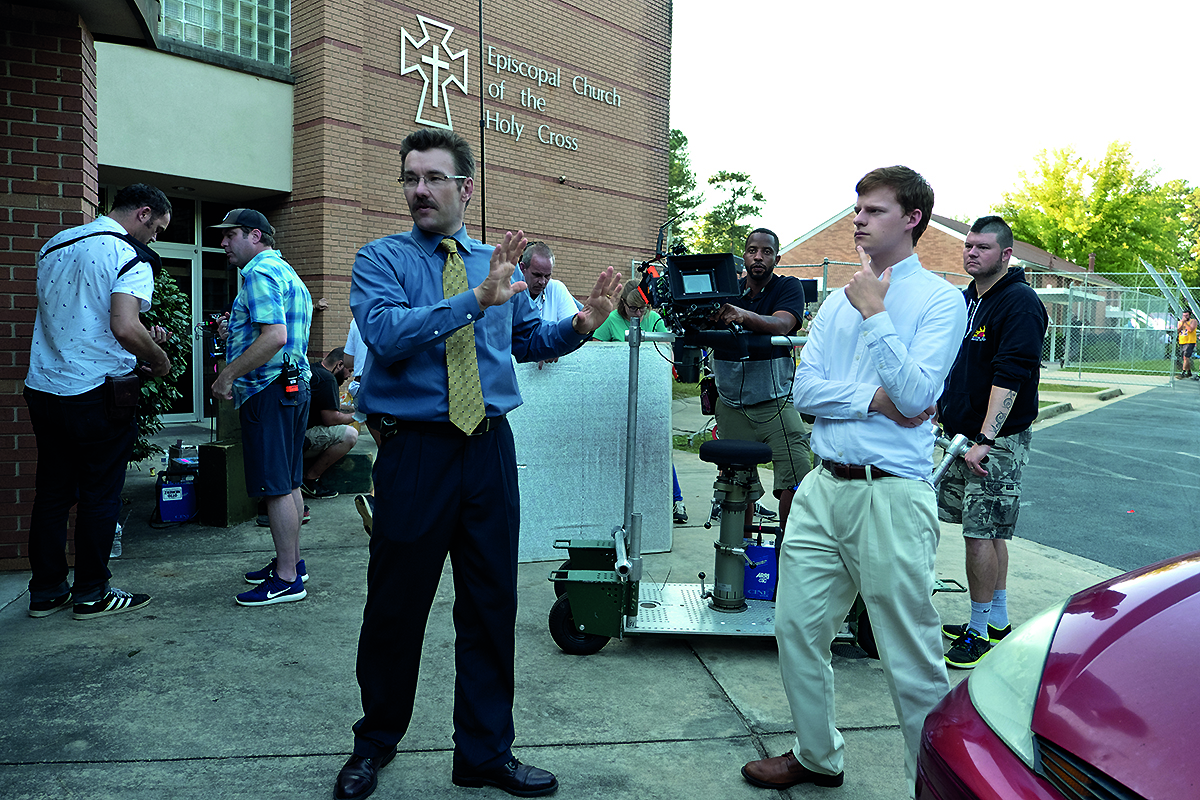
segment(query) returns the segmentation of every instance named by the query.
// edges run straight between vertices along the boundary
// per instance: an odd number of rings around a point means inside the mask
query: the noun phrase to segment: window
[[[162,0],[161,35],[197,46],[286,69],[290,68],[290,0]]]

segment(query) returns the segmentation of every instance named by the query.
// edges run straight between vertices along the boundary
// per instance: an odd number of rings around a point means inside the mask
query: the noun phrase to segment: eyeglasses
[[[403,175],[397,179],[406,189],[416,189],[423,179],[428,189],[437,189],[445,185],[447,181],[456,180],[465,180],[471,176],[462,175],[445,175],[438,173],[433,173],[422,175],[410,174]]]

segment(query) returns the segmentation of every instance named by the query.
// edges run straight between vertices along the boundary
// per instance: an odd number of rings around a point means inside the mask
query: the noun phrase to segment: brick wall
[[[294,191],[286,204],[271,213],[289,260],[307,282],[314,298],[325,296],[332,307],[315,320],[309,353],[315,356],[343,343],[349,323],[349,278],[356,250],[368,241],[412,227],[400,185],[399,145],[406,134],[421,126],[414,121],[424,82],[418,73],[401,75],[401,30],[420,40],[418,13],[455,28],[449,46],[469,49],[468,96],[452,88],[449,102],[454,131],[471,142],[477,159],[486,158],[466,220],[471,235],[495,244],[509,228],[548,242],[556,254],[556,274],[577,296],[585,296],[600,269],[613,264],[628,278],[629,262],[652,255],[658,226],[665,221],[668,165],[670,50],[670,0],[628,0],[566,4],[529,0],[484,6],[484,45],[480,54],[477,3],[458,0],[426,6],[378,0],[293,0],[293,72],[296,78]],[[487,66],[488,46],[507,57],[562,75],[557,87]],[[481,91],[487,114],[522,125],[522,135],[487,129],[482,149],[479,121]],[[621,107],[578,93],[571,83],[576,76],[620,97]],[[540,126],[545,140],[557,134],[572,140],[572,150],[537,140]],[[487,231],[480,229],[485,202]],[[436,41],[445,31],[429,28]]]
[[[847,285],[853,274],[861,268],[854,242],[853,212],[851,211],[811,237],[782,255],[779,262],[780,273],[805,278],[822,278],[823,267],[794,267],[789,265],[808,264],[821,265],[826,257],[831,261],[852,262],[853,266],[833,265],[828,266],[828,289],[833,290]],[[946,276],[952,283],[966,285],[970,280],[962,268],[962,241],[940,230],[930,227],[924,232],[915,249],[925,269],[940,273],[952,273]]]
[[[36,252],[45,241],[62,230],[94,219],[98,194],[96,143],[96,57],[92,38],[76,15],[0,2],[0,29],[3,43],[0,52],[0,195],[7,197],[0,211],[0,569],[27,569],[27,544],[36,462],[36,446],[21,393],[27,369],[36,303]]]

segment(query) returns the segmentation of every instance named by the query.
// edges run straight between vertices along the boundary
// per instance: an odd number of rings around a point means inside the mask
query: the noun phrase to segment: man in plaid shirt
[[[274,229],[262,214],[250,209],[233,209],[216,228],[224,229],[222,243],[231,267],[240,268],[243,281],[228,321],[227,365],[216,378],[211,391],[217,399],[233,399],[241,418],[247,493],[265,499],[276,556],[265,568],[244,574],[246,580],[256,588],[237,595],[236,603],[249,607],[304,600],[307,573],[299,552],[299,534],[302,518],[303,445],[310,400],[310,368],[306,357],[313,306],[307,287],[275,248]]]

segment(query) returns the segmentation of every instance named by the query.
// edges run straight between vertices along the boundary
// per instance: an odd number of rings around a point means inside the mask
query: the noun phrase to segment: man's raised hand
[[[616,306],[618,293],[622,284],[622,275],[610,266],[600,273],[591,292],[585,301],[583,309],[577,312],[572,321],[572,327],[578,334],[589,334],[595,331],[608,317]]]
[[[511,282],[511,278],[527,242],[522,230],[515,233],[507,231],[501,244],[495,247],[490,261],[489,276],[474,290],[481,309],[501,305],[506,302],[515,294],[527,290],[527,284],[523,281]]]
[[[871,258],[860,245],[856,247],[862,264],[862,269],[854,274],[845,288],[846,297],[855,309],[859,311],[865,319],[885,310],[884,298],[890,285],[891,266],[884,270],[881,275],[876,275],[871,265]]]

